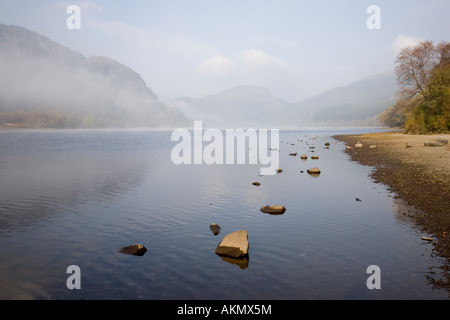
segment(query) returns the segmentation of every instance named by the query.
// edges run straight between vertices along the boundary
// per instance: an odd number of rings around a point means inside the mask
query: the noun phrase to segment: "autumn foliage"
[[[445,42],[435,45],[430,41],[424,41],[413,47],[406,47],[401,50],[396,60],[396,69],[397,79],[399,86],[399,99],[395,105],[381,114],[380,119],[383,124],[390,126],[399,126],[403,127],[406,133],[432,133],[445,132],[450,130],[450,43]]]

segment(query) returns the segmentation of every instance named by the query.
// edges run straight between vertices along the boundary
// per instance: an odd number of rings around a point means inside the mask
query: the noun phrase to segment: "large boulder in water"
[[[221,256],[229,257],[234,258],[242,258],[248,255],[249,246],[248,239],[248,233],[244,228],[243,230],[239,230],[229,234],[224,237],[217,247],[215,253]]]

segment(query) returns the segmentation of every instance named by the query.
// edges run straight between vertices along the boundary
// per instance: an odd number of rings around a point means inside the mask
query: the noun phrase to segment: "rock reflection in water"
[[[240,258],[221,257],[222,260],[231,264],[237,265],[238,266],[243,270],[247,269],[249,265],[249,259],[248,254],[246,257]]]

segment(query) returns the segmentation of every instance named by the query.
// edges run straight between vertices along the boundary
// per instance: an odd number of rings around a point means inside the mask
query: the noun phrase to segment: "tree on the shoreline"
[[[444,132],[450,130],[450,43],[446,42],[442,42],[436,46],[430,41],[424,41],[413,47],[406,47],[401,50],[396,60],[396,68],[397,80],[399,84],[399,90],[400,98],[394,106],[381,114],[380,119],[385,125],[394,126],[404,126],[405,132],[413,133]]]
[[[417,95],[425,96],[425,90],[434,68],[439,62],[437,50],[431,41],[424,41],[413,47],[406,47],[401,50],[396,60],[397,65],[396,69],[397,79],[401,89],[401,95],[407,98],[411,98]]]

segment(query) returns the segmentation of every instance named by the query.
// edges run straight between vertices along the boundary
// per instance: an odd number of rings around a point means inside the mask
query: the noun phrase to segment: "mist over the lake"
[[[45,37],[20,27],[0,25],[0,67],[2,71],[0,78],[0,111],[5,112],[21,111],[54,112],[62,113],[75,121],[81,121],[80,125],[106,127],[134,127],[138,126],[163,127],[186,124],[187,120],[181,112],[162,103],[144,81],[139,74],[113,59],[97,56],[85,58],[82,54],[61,46]]]

